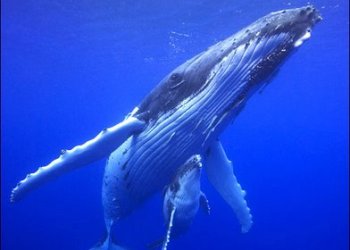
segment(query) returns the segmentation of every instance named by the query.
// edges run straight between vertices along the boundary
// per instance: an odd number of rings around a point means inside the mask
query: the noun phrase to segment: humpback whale
[[[186,231],[192,223],[193,220],[200,206],[201,205],[208,215],[210,211],[209,203],[205,195],[200,188],[200,182],[202,163],[200,155],[195,155],[190,157],[183,166],[179,168],[178,172],[171,184],[167,186],[164,196],[163,209],[163,215],[167,225],[167,232],[162,246],[162,250],[166,250],[171,237],[180,235]],[[157,241],[150,246],[154,246],[161,243]]]
[[[245,200],[245,192],[238,182],[231,164],[219,139],[222,132],[234,119],[242,109],[251,95],[262,87],[266,81],[286,59],[310,37],[312,28],[322,17],[312,5],[299,8],[289,9],[273,12],[261,18],[224,40],[216,44],[179,66],[167,75],[123,121],[112,127],[103,130],[94,138],[69,150],[63,150],[58,158],[34,172],[18,183],[11,193],[11,202],[17,201],[36,188],[56,177],[102,158],[108,157],[102,184],[102,202],[104,207],[105,221],[108,234],[112,225],[129,214],[153,194],[159,192],[173,180],[182,165],[193,155],[200,155],[203,160],[203,166],[210,182],[235,213],[241,225],[242,232],[247,232],[252,224],[252,216]]]

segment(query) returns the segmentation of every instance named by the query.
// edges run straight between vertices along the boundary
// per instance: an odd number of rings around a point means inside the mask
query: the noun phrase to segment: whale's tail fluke
[[[90,249],[91,250],[126,250],[126,248],[124,248],[114,243],[111,238],[109,234],[108,234],[104,241],[99,243],[95,246]]]
[[[114,221],[113,220],[109,218],[105,218],[106,231],[106,235],[103,240],[96,244],[95,246],[88,250],[127,250],[127,249],[123,247],[118,245],[114,242],[112,237],[111,234],[111,229],[114,223]]]
[[[12,190],[11,197],[11,202],[14,202],[20,199],[26,194],[44,183],[60,175],[69,171],[88,164],[107,156],[117,148],[129,137],[142,131],[146,123],[132,116],[131,116],[112,127],[103,130],[94,138],[69,150],[62,150],[60,156],[49,164],[47,166],[41,167],[35,172],[27,175],[26,178],[19,182],[16,187]]]

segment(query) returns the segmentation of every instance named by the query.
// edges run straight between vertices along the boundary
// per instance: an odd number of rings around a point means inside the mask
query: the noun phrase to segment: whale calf
[[[164,241],[157,241],[149,246],[153,248],[152,246],[157,246],[162,244],[162,250],[167,250],[168,244],[170,241],[171,237],[178,236],[188,230],[200,206],[201,205],[208,215],[210,211],[209,203],[204,193],[201,191],[200,184],[202,165],[202,160],[200,155],[194,155],[187,160],[184,165],[180,167],[173,181],[166,187],[163,204],[163,214],[167,227],[167,231]]]
[[[106,227],[108,232],[114,223],[127,216],[153,194],[160,191],[171,182],[181,166],[193,155],[200,155],[203,160],[203,166],[210,182],[235,213],[241,225],[242,232],[247,232],[252,224],[252,217],[245,198],[245,193],[234,174],[232,166],[219,139],[221,134],[240,112],[251,95],[262,87],[266,81],[286,59],[310,37],[312,28],[321,18],[317,10],[312,5],[299,8],[288,9],[270,13],[224,40],[210,47],[170,72],[123,121],[110,128],[104,129],[94,138],[69,150],[63,150],[60,157],[20,181],[11,193],[11,201],[18,201],[34,189],[53,178],[102,158],[108,157],[102,184],[102,199],[104,210]]]

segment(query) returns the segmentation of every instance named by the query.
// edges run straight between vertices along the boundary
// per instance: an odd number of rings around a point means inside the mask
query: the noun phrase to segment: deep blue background
[[[305,5],[308,1],[215,0],[152,0],[79,1],[61,0],[2,0],[1,32],[2,92],[1,152],[2,250],[43,249],[88,249],[102,237],[104,232],[103,215],[100,197],[104,160],[64,176],[36,191],[18,204],[9,204],[9,197],[12,187],[27,174],[57,157],[61,148],[70,148],[96,135],[100,130],[121,120],[170,70],[217,41],[221,40],[260,17],[272,11]],[[311,38],[284,66],[263,93],[254,96],[232,126],[227,129],[222,139],[240,182],[248,194],[247,198],[254,217],[254,225],[249,233],[241,235],[237,219],[204,178],[203,187],[211,204],[212,213],[209,217],[200,212],[189,232],[181,238],[172,242],[169,249],[229,249],[246,250],[275,249],[298,250],[329,249],[344,250],[348,248],[348,177],[349,173],[348,138],[348,44],[348,1],[318,0],[312,2],[322,13],[324,20],[315,28]],[[160,236],[164,231],[161,210],[161,197],[157,195],[131,217],[120,223],[113,233],[119,242],[137,249]]]

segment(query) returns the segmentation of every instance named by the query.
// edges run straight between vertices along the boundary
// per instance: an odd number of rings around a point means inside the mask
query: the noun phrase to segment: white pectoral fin
[[[216,140],[209,148],[205,163],[206,172],[209,180],[214,187],[222,197],[229,205],[234,211],[241,225],[242,232],[248,232],[252,224],[252,216],[249,208],[245,199],[245,192],[242,188],[234,174],[232,164],[228,159],[224,150],[220,142]]]
[[[163,243],[162,250],[167,250],[167,247],[170,241],[171,233],[173,225],[174,218],[176,210],[176,208],[177,207],[173,206],[170,213],[168,225],[167,232]]]
[[[210,208],[208,200],[206,197],[206,195],[202,192],[201,191],[200,198],[200,205],[209,216],[210,214]]]
[[[117,148],[129,137],[134,134],[141,132],[145,126],[146,123],[134,117],[128,117],[128,118],[112,127],[103,130],[94,138],[69,150],[62,150],[60,157],[54,160],[46,166],[40,168],[34,173],[27,175],[27,177],[18,183],[16,187],[12,190],[11,197],[12,202],[19,200],[27,193],[49,180],[66,172],[88,164],[107,156]]]

